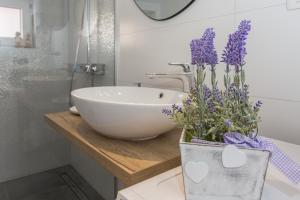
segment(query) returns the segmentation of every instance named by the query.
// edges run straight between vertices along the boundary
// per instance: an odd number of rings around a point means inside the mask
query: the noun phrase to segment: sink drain
[[[161,92],[159,95],[160,100],[162,97],[163,99],[164,93]]]

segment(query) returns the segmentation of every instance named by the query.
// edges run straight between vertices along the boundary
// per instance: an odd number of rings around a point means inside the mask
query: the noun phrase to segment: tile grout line
[[[257,8],[247,9],[239,11],[236,11],[236,14],[239,14],[252,12],[256,11],[263,10],[270,8],[285,6],[286,6],[286,3],[279,3],[281,4],[276,4],[268,6]]]
[[[247,10],[237,11],[237,7],[236,0],[234,2],[234,11],[229,13],[215,16],[200,18],[202,19],[195,20],[181,21],[183,22],[174,23],[167,25],[158,27],[148,28],[142,30],[130,32],[131,33],[123,33],[125,34],[118,33],[120,34],[115,36],[119,38],[129,36],[136,35],[140,33],[144,33],[153,31],[160,30],[167,28],[173,27],[181,25],[193,23],[200,22],[204,20],[209,20],[216,19],[229,16],[234,16],[234,22],[236,25],[236,14],[248,13],[250,12],[267,9],[270,8],[283,6],[287,5],[284,3],[276,4],[268,6],[257,8],[249,9]]]
[[[172,24],[167,25],[154,28],[150,28],[137,31],[136,31],[129,33],[120,34],[118,37],[128,36],[135,35],[141,33],[149,32],[157,30],[159,30],[172,27],[179,26],[181,25],[194,23],[203,21],[204,20],[210,20],[224,17],[229,16],[231,16],[235,13],[233,12],[230,13],[217,16],[203,18],[196,20],[194,20],[184,21]]]
[[[295,103],[300,103],[300,100],[285,99],[283,98],[269,97],[258,96],[252,95],[254,96],[249,96],[253,98],[257,98],[269,100],[284,102]]]

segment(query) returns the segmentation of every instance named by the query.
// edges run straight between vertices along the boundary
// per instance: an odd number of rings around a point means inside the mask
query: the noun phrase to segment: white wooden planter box
[[[222,159],[222,154],[226,145],[221,144],[219,145],[209,145],[190,143],[184,142],[185,135],[185,131],[183,131],[180,141],[181,156],[184,180],[185,192],[186,200],[260,200],[264,184],[266,172],[268,165],[270,154],[268,151],[264,151],[253,149],[238,148],[237,151],[241,152],[246,156],[246,160],[241,167],[229,168],[224,167]]]

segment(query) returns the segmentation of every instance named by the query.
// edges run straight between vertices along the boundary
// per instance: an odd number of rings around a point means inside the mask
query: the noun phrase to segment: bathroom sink
[[[181,92],[169,90],[152,88],[136,87],[125,87],[114,86],[110,87],[104,87],[84,88],[73,91],[72,95],[75,105],[84,121],[88,123],[93,129],[100,133],[109,137],[131,140],[141,140],[153,138],[170,130],[175,128],[175,124],[166,116],[162,113],[162,109],[170,107],[174,104],[181,104],[181,100],[186,94]]]

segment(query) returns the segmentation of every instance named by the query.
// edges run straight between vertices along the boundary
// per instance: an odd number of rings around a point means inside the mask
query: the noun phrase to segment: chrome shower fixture
[[[89,73],[91,73],[99,75],[104,75],[105,73],[105,64],[79,64],[80,69],[84,72]]]

